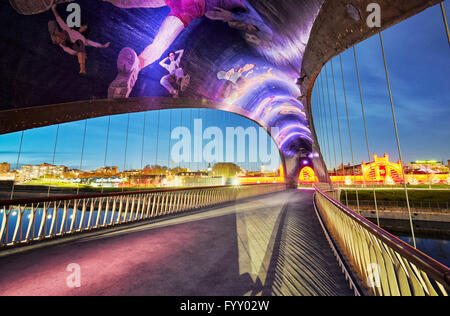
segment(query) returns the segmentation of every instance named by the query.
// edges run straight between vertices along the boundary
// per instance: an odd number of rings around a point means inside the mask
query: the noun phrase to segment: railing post
[[[107,221],[109,210],[110,204],[110,200],[107,196],[106,201],[106,205],[104,213],[103,224],[102,222],[102,227],[106,227],[107,225]]]

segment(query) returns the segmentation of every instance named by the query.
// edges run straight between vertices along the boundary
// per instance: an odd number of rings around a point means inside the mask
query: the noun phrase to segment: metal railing
[[[411,209],[414,209],[418,211],[423,210],[450,210],[449,206],[449,202],[429,201],[409,201]],[[406,201],[389,201],[377,200],[377,208],[407,208],[407,204]],[[348,205],[354,206],[358,205],[358,201],[360,207],[374,207],[374,200],[348,200]],[[345,200],[342,202],[347,202]]]
[[[450,289],[450,269],[395,237],[330,197],[329,193],[316,187],[315,203],[322,219],[327,229],[356,276],[371,295],[382,296],[447,296]]]
[[[282,191],[286,189],[286,184],[265,184],[263,185],[228,186],[160,190],[103,194],[60,196],[44,198],[10,200],[0,201],[0,248],[6,248],[52,238],[139,221],[146,220],[165,215],[181,213],[197,209],[234,201],[253,196]]]

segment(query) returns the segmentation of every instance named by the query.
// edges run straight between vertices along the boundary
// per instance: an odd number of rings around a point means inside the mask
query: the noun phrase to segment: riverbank
[[[429,190],[425,189],[416,190],[410,189],[408,192],[408,196],[410,201],[418,201],[435,202],[446,203],[450,202],[450,190],[446,190],[444,189],[440,190],[436,189]],[[346,199],[351,200],[357,200],[357,195],[359,200],[374,201],[374,196],[373,189],[355,190],[349,190],[341,189],[341,201],[345,202]],[[406,196],[404,190],[377,189],[375,192],[377,201],[406,201]]]

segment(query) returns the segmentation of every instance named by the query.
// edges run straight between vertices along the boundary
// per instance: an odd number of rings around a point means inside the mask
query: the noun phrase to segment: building
[[[450,170],[448,166],[444,165],[444,162],[441,162],[433,160],[417,160],[419,161],[411,162],[407,167],[408,173],[430,174],[441,173],[449,173],[449,169]]]
[[[348,164],[344,166],[341,164],[338,168],[335,173],[336,173],[339,175],[362,175],[362,170],[361,165],[352,166],[349,162]]]
[[[337,174],[330,174],[331,181],[334,183],[340,183],[349,185],[354,184],[373,183],[391,185],[403,183],[403,166],[399,160],[397,163],[389,161],[389,157],[386,153],[383,157],[374,156],[374,161],[369,163],[364,162],[359,166],[340,166],[340,172]],[[407,184],[414,185],[424,185],[422,184],[432,185],[443,184],[450,185],[450,177],[449,168],[441,162],[428,160],[426,161],[419,161],[413,162],[404,167],[405,179]],[[318,181],[315,174],[314,170],[309,167],[305,167],[300,171],[299,180],[302,183],[309,183]],[[342,170],[346,171],[343,174]],[[353,175],[353,169],[355,172]]]
[[[368,182],[374,182],[397,183],[401,182],[403,178],[402,163],[399,161],[396,163],[390,161],[387,153],[383,157],[379,157],[374,153],[374,162],[369,163],[367,164],[363,162],[361,166],[363,171],[364,180]]]
[[[113,176],[117,175],[119,172],[119,167],[114,166],[112,167],[103,167],[96,170],[93,172],[96,174],[104,175]]]
[[[37,179],[41,178],[45,176],[52,177],[59,177],[69,170],[66,166],[57,166],[45,163],[38,165],[23,165],[21,169],[18,170],[18,174],[19,178],[26,180]]]
[[[8,173],[10,170],[10,164],[5,162],[4,163],[0,163],[0,173]]]

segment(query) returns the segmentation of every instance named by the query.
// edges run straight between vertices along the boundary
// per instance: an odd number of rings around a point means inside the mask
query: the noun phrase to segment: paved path
[[[312,207],[312,191],[294,190],[251,199],[238,204],[214,209],[195,214],[132,227],[122,228],[117,231],[105,231],[37,249],[33,249],[8,255],[0,255],[0,295],[185,295],[189,296],[232,295],[346,295],[352,294],[331,252]],[[73,263],[81,267],[81,287],[72,289],[67,286],[67,279],[71,274],[66,268]]]

